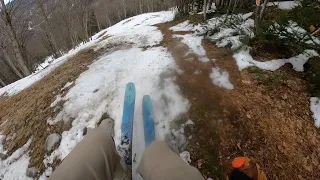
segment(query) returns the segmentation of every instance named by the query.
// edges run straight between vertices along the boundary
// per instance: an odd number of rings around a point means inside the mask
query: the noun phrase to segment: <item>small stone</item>
[[[51,152],[56,145],[59,144],[60,140],[61,140],[61,136],[59,134],[55,133],[51,134],[47,137],[46,142],[46,148],[47,152]]]
[[[5,160],[7,157],[7,155],[3,153],[0,153],[0,160]]]
[[[38,173],[38,169],[34,167],[30,167],[32,168],[28,168],[26,172],[26,175],[29,177],[33,178],[37,177]]]

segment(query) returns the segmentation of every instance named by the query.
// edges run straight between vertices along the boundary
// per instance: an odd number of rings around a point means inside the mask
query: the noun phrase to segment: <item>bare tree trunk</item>
[[[141,0],[139,0],[139,1],[140,14],[142,14],[143,13]]]
[[[119,11],[117,12],[118,16],[120,22],[122,19],[122,18]]]
[[[13,47],[13,50],[17,61],[22,70],[24,75],[27,76],[31,74],[31,73],[26,64],[22,56],[18,41],[17,40],[15,32],[12,24],[11,19],[7,11],[6,6],[4,2],[4,0],[0,0],[1,1],[2,9],[1,9],[3,13],[2,13],[4,17],[3,16],[6,25],[8,28],[8,30]]]
[[[225,24],[227,22],[229,13],[231,9],[232,4],[232,0],[229,0],[229,3],[226,15],[224,22]]]
[[[207,0],[204,0],[203,9],[204,16],[204,20],[208,19],[207,18]]]
[[[84,12],[83,20],[83,24],[85,39],[88,40],[89,38],[89,30],[88,26],[89,20],[89,15],[87,11]]]
[[[211,10],[212,8],[213,0],[209,0],[208,3],[208,10]]]
[[[259,28],[260,18],[259,20],[260,13],[259,15],[260,9],[260,5],[257,5],[255,9],[255,30],[256,32]]]
[[[110,28],[112,25],[112,23],[109,17],[109,16],[108,12],[106,16],[109,26]]]
[[[1,47],[2,52],[4,56],[4,59],[8,65],[19,78],[23,78],[23,76],[16,67],[12,61],[11,61],[9,56],[3,47]]]
[[[264,0],[264,2],[260,13],[260,17],[258,18],[262,19],[264,11],[266,7],[269,0]]]
[[[45,21],[45,33],[48,38],[47,40],[49,44],[50,49],[48,50],[56,57],[60,56],[59,55],[58,50],[59,52],[57,44],[54,38],[53,34],[51,30],[50,23],[47,15],[44,9],[43,0],[37,0],[38,4],[38,8],[39,8],[42,15]]]
[[[3,87],[7,86],[6,85],[4,81],[3,81],[1,77],[0,78],[0,85]]]

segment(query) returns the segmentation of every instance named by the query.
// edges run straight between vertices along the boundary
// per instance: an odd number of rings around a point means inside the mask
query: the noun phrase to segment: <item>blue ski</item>
[[[132,162],[132,147],[133,127],[134,114],[135,100],[136,92],[134,83],[128,83],[126,87],[125,93],[124,104],[123,114],[122,118],[121,133],[121,142],[119,148],[119,150],[129,169],[130,168],[131,170]]]
[[[142,106],[143,110],[143,116],[144,128],[145,142],[145,146],[148,147],[155,139],[154,119],[153,113],[153,109],[152,102],[150,96],[147,95],[143,97],[143,102]]]

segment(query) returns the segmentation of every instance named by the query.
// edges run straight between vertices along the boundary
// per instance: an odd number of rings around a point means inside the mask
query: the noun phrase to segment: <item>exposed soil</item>
[[[232,56],[232,52],[228,49],[218,48],[210,41],[204,40],[202,44],[207,52],[207,58],[216,60],[205,63],[200,62],[195,54],[184,56],[188,50],[187,46],[171,36],[175,33],[168,29],[179,22],[171,22],[157,25],[164,35],[162,45],[167,47],[174,57],[178,66],[184,73],[179,74],[176,81],[185,97],[190,101],[191,107],[187,116],[196,123],[191,131],[192,138],[189,142],[188,149],[192,158],[192,164],[199,169],[205,178],[224,179],[224,173],[223,162],[238,156],[247,156],[259,163],[269,179],[317,179],[320,175],[319,169],[320,149],[320,131],[314,126],[309,109],[309,100],[310,96],[307,92],[307,86],[303,79],[288,66],[283,67],[275,72],[270,72],[252,68],[240,72]],[[228,72],[230,80],[234,86],[234,90],[228,90],[215,86],[209,76],[213,67],[217,67]],[[194,74],[197,70],[200,74]]]
[[[64,93],[60,91],[67,82],[71,82],[77,79],[82,72],[88,69],[87,66],[92,63],[93,59],[96,57],[96,53],[92,50],[83,50],[45,77],[28,88],[13,96],[7,97],[2,97],[0,100],[0,123],[4,123],[0,130],[6,135],[13,138],[5,143],[6,149],[10,154],[24,145],[31,136],[32,138],[32,142],[29,149],[30,158],[31,156],[29,167],[37,167],[42,173],[44,170],[44,166],[43,161],[45,153],[45,143],[47,136],[53,133],[57,133],[61,134],[67,128],[62,123],[58,123],[52,126],[47,124],[47,118],[54,117],[56,112],[50,106],[52,102],[54,102],[56,94]],[[65,92],[69,89],[66,89]]]

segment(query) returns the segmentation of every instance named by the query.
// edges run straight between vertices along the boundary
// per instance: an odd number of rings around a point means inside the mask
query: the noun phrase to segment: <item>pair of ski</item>
[[[134,113],[136,92],[134,83],[128,83],[126,87],[124,101],[124,106],[122,120],[121,131],[121,135],[120,152],[127,165],[131,170],[132,166],[132,149],[133,129]],[[148,147],[155,138],[153,110],[152,102],[150,96],[147,95],[143,97],[142,108],[143,122],[144,128],[145,146]]]

